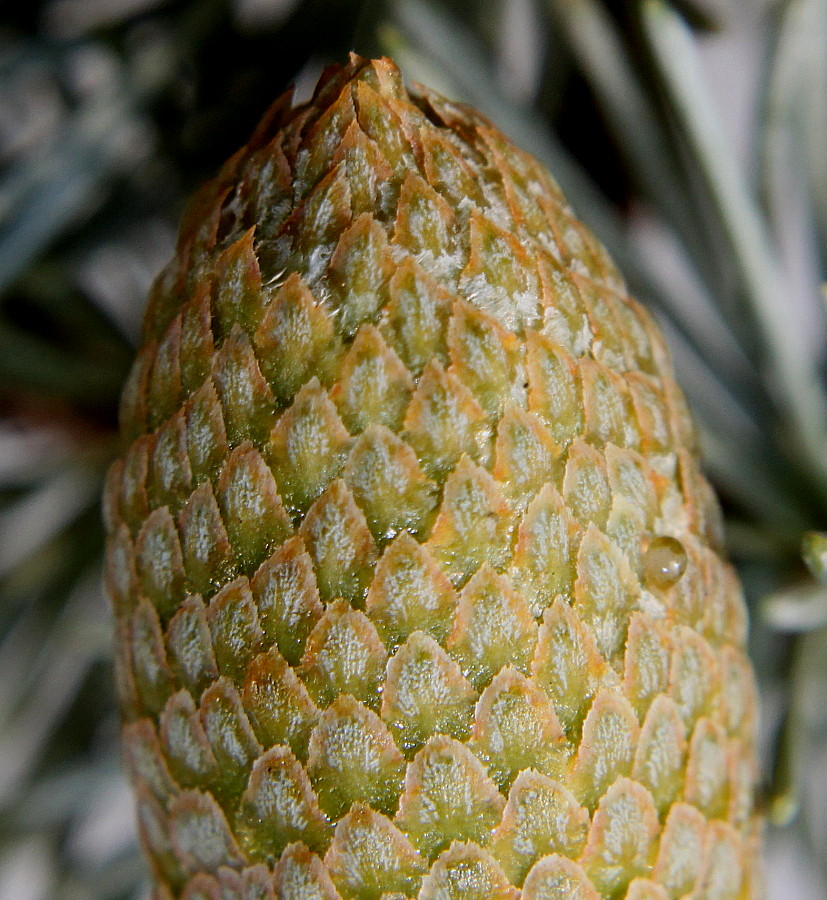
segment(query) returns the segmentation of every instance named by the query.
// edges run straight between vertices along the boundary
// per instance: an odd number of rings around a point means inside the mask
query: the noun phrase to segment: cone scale
[[[698,465],[693,431],[661,337],[648,314],[630,298],[606,253],[570,211],[550,175],[476,113],[425,91],[407,92],[393,63],[355,58],[325,73],[310,103],[293,108],[289,94],[273,105],[251,140],[194,199],[183,222],[175,256],[152,289],[141,347],[121,403],[125,453],[111,468],[107,486],[108,586],[115,612],[125,759],[136,790],[139,828],[159,900],[398,900],[598,900],[744,900],[758,896],[759,825],[753,807],[756,688],[744,651],[746,612],[735,575],[721,555],[719,509]]]

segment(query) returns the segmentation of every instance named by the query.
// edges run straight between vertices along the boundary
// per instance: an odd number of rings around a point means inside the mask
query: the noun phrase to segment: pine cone
[[[552,900],[597,898],[739,900],[756,897],[760,827],[753,811],[756,688],[745,654],[745,608],[736,578],[721,556],[719,509],[698,467],[693,431],[661,337],[646,312],[632,301],[603,249],[573,215],[549,175],[476,113],[424,90],[408,94],[392,62],[356,59],[325,72],[310,103],[293,108],[289,93],[274,104],[249,143],[197,197],[185,217],[175,257],[153,288],[141,348],[121,404],[126,453],[111,469],[107,490],[108,585],[115,611],[125,754],[137,793],[141,834],[160,898],[318,900]]]

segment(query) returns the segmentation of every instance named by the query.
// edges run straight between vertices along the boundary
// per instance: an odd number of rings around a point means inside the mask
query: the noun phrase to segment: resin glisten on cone
[[[156,898],[280,900],[597,900],[744,900],[758,896],[759,824],[753,812],[755,709],[753,676],[744,654],[745,609],[735,576],[720,554],[718,507],[698,467],[693,432],[660,335],[647,314],[631,299],[602,247],[574,217],[548,173],[474,112],[424,90],[408,94],[392,62],[355,59],[325,73],[311,102],[293,109],[287,94],[268,113],[251,140],[198,195],[184,219],[176,255],[152,289],[143,342],[121,404],[126,452],[111,470],[107,488],[108,584],[115,609],[125,757],[135,785],[141,837],[154,874]]]

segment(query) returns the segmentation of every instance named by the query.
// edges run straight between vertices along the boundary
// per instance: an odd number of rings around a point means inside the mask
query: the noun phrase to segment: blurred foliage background
[[[764,798],[771,819],[767,868],[770,900],[827,898],[827,539],[811,534],[827,527],[827,323],[827,0],[386,0],[31,0],[0,11],[0,897],[12,900],[111,900],[144,896],[130,796],[119,767],[108,614],[100,585],[102,537],[98,499],[105,468],[116,451],[117,395],[132,357],[148,284],[171,252],[182,203],[246,138],[267,105],[292,81],[305,99],[323,65],[351,51],[394,56],[407,76],[480,108],[511,138],[547,163],[578,212],[606,243],[637,296],[654,309],[670,340],[679,374],[698,421],[710,475],[722,496],[731,552],[741,571],[752,612],[752,655],[763,687]]]

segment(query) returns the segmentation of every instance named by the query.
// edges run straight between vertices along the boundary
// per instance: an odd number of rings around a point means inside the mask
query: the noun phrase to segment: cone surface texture
[[[698,467],[693,431],[661,337],[646,312],[629,298],[605,251],[573,215],[548,173],[477,114],[425,91],[409,94],[392,62],[355,59],[326,73],[308,105],[278,100],[248,144],[196,198],[184,218],[176,255],[152,289],[143,342],[121,403],[125,453],[112,467],[107,483],[108,583],[117,621],[117,670],[124,717],[124,753],[137,795],[139,828],[160,900],[599,900],[744,900],[758,896],[759,827],[753,808],[756,690],[745,652],[745,608],[736,578],[721,556],[718,506]]]

